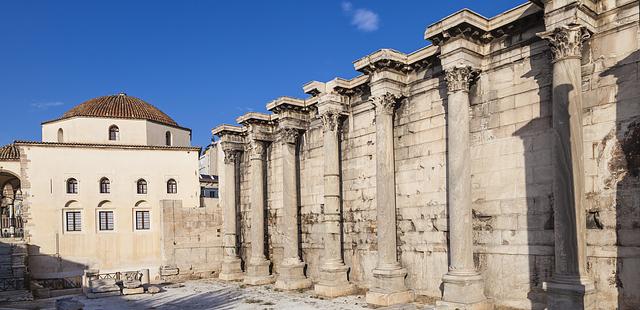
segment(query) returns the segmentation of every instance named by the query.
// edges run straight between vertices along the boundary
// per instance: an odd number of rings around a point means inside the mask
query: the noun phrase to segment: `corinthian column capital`
[[[323,130],[324,132],[331,131],[336,131],[339,129],[340,125],[341,112],[337,110],[328,110],[326,111],[325,111],[319,116],[322,122],[323,126]]]
[[[252,139],[247,146],[247,151],[249,152],[250,158],[251,159],[263,159],[263,155],[265,150],[265,147],[264,142],[256,139]]]
[[[453,92],[463,91],[468,92],[472,83],[481,71],[470,66],[456,67],[455,65],[454,67],[446,70],[445,73],[445,79],[447,83],[448,90],[450,93]]]
[[[380,96],[375,96],[371,99],[375,107],[376,114],[393,114],[397,104],[401,98],[401,96],[395,95],[389,92],[388,92]]]
[[[300,133],[298,129],[294,128],[286,127],[280,129],[277,133],[277,140],[283,143],[291,144],[295,144]]]
[[[573,25],[569,26],[565,26],[559,27],[547,32],[539,33],[538,36],[549,41],[553,59],[554,62],[565,59],[574,58],[581,58],[582,54],[582,47],[584,42],[588,40],[591,36],[590,32],[584,26],[578,25]]]
[[[227,149],[225,150],[224,151],[224,163],[227,164],[234,164],[238,160],[240,151],[233,149]]]

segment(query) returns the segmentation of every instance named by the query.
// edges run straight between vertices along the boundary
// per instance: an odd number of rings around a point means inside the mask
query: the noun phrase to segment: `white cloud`
[[[55,101],[52,102],[40,102],[32,103],[30,106],[36,109],[41,110],[45,110],[52,107],[56,107],[64,105],[65,104],[63,102]]]
[[[353,7],[352,3],[350,2],[342,2],[341,6],[343,11],[347,13],[352,11]]]
[[[379,27],[379,18],[377,14],[370,10],[366,9],[357,9],[354,14],[352,20],[352,25],[355,25],[359,30],[367,32],[376,31]]]
[[[351,2],[346,1],[341,3],[342,10],[345,14],[351,18],[351,24],[361,31],[368,32],[376,31],[379,27],[379,17],[376,13],[371,10],[363,8],[359,8],[354,10],[353,5]]]

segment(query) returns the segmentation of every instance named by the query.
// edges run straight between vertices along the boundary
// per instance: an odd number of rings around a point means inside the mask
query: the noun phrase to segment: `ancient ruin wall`
[[[475,264],[484,276],[486,294],[500,305],[521,308],[539,307],[545,304],[544,282],[550,280],[554,257],[551,103],[552,64],[548,43],[535,34],[545,30],[541,15],[538,20],[527,28],[492,41],[479,78],[470,95],[474,247]],[[612,16],[600,25],[602,31],[592,37],[584,49],[583,68],[585,179],[587,188],[588,272],[596,284],[598,308],[631,307],[640,305],[640,208],[639,174],[640,156],[640,86],[638,41],[639,33],[637,22],[615,29]],[[428,299],[440,299],[442,277],[447,271],[448,259],[447,232],[446,119],[445,110],[447,94],[441,67],[436,66],[409,73],[410,98],[398,107],[394,119],[398,252],[402,265],[408,269],[407,286]],[[363,289],[370,286],[376,261],[375,128],[373,107],[366,94],[350,97],[349,116],[342,122],[341,149],[343,236],[343,254],[346,264],[351,268],[350,279]],[[307,265],[307,276],[317,279],[323,248],[323,172],[322,131],[320,122],[315,118],[299,141],[300,218],[302,256]],[[268,247],[275,274],[282,260],[281,201],[280,151],[277,143],[272,143],[267,152],[267,197]],[[248,159],[245,155],[241,164],[240,198],[243,259],[248,258],[250,217]],[[617,13],[627,19],[637,19],[637,9],[627,8]]]

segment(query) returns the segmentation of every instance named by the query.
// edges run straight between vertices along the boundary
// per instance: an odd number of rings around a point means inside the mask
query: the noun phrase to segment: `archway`
[[[19,177],[7,171],[0,171],[0,233],[1,237],[6,238],[22,237],[24,232],[23,230],[22,211],[23,194]]]

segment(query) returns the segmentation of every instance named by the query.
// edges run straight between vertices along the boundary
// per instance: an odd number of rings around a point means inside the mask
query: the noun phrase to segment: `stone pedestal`
[[[244,283],[250,285],[263,285],[272,283],[275,281],[275,277],[270,274],[270,267],[271,263],[269,260],[263,259],[264,260],[251,259],[247,267],[246,274],[244,279]]]
[[[473,258],[473,241],[471,183],[469,127],[469,87],[478,72],[469,66],[463,66],[446,69],[446,78],[448,89],[447,111],[448,115],[447,123],[448,177],[448,197],[449,241],[450,261],[449,272],[443,276],[444,291],[441,305],[446,305],[454,309],[458,307],[465,309],[484,309],[488,303],[484,293],[484,286],[482,277],[475,269]]]
[[[305,276],[304,271],[306,264],[299,260],[297,261],[292,261],[284,262],[280,267],[278,277],[275,286],[277,289],[284,290],[293,290],[306,289],[312,286],[312,281]]]
[[[224,161],[224,168],[225,178],[223,185],[223,195],[222,199],[223,205],[223,256],[222,269],[218,279],[226,281],[237,281],[242,280],[243,276],[241,265],[241,260],[237,254],[237,241],[236,232],[237,228],[236,199],[236,166],[240,153],[237,149],[224,149],[226,145],[222,144],[225,156]]]
[[[298,207],[297,191],[296,146],[299,130],[295,128],[284,127],[279,130],[277,139],[281,146],[282,162],[281,168],[282,184],[283,222],[284,238],[283,243],[284,253],[283,262],[279,269],[279,273],[275,285],[276,288],[283,290],[296,290],[310,287],[312,284],[311,280],[307,279],[304,273],[305,263],[300,259],[299,252]]]
[[[555,266],[551,282],[545,284],[548,294],[548,309],[589,309],[594,299],[595,285],[587,276],[585,195],[584,174],[584,151],[582,130],[583,120],[581,57],[583,42],[590,37],[590,33],[582,26],[563,26],[539,35],[550,42],[553,59],[552,123],[554,132],[553,151],[554,232],[555,246]]]
[[[324,213],[323,222],[325,230],[324,239],[324,250],[322,259],[323,263],[320,268],[320,279],[314,288],[316,294],[329,298],[352,294],[355,290],[355,286],[348,282],[348,274],[349,268],[345,265],[342,257],[341,246],[342,238],[340,205],[341,201],[340,188],[340,175],[339,140],[338,136],[340,123],[341,110],[336,107],[326,109],[328,103],[324,103],[321,118],[323,123],[324,141]]]
[[[373,271],[374,279],[374,285],[366,295],[367,303],[376,306],[386,306],[411,302],[414,298],[414,293],[406,288],[404,281],[406,270],[398,263],[396,236],[397,231],[396,214],[395,170],[393,124],[393,116],[396,105],[399,100],[398,96],[388,92],[380,96],[373,97],[373,102],[375,106],[376,120],[376,173],[377,227],[378,261],[377,266]]]
[[[264,159],[264,142],[253,139],[250,143],[250,147],[249,151],[251,162],[251,257],[247,267],[247,271],[244,283],[251,285],[262,285],[274,282],[274,277],[270,275],[270,261],[266,259],[264,252],[264,214],[265,210],[264,205],[264,173],[263,169]]]

